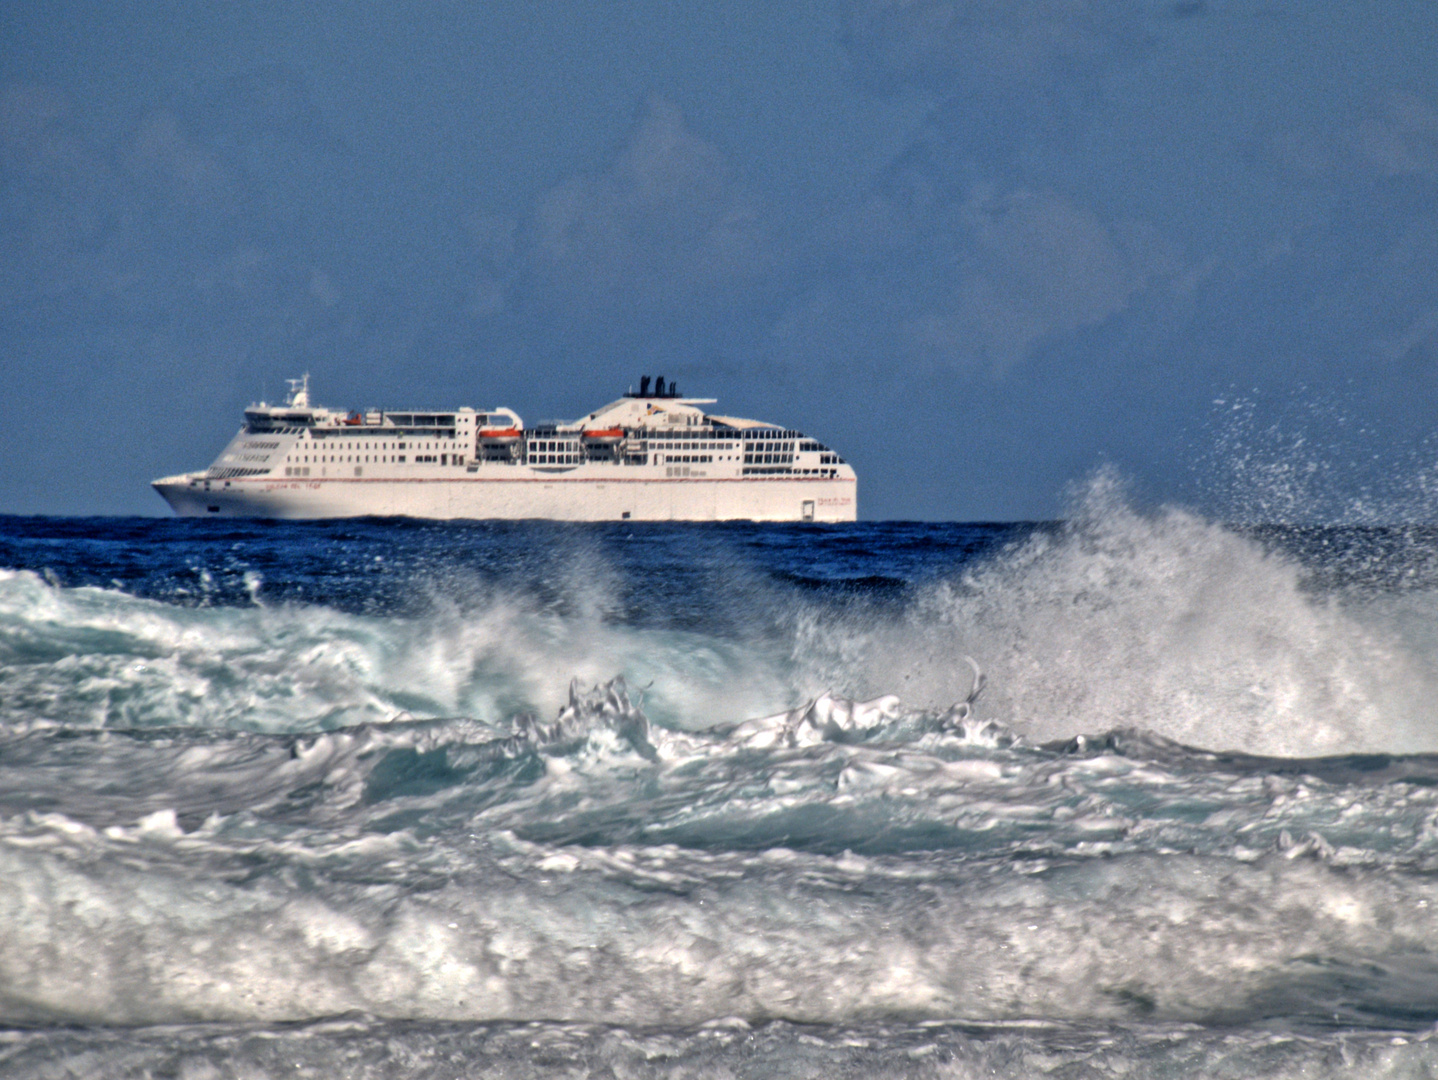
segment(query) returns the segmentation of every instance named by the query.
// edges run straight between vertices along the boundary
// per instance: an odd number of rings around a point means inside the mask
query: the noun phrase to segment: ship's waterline
[[[449,412],[341,411],[310,405],[307,380],[295,380],[284,406],[261,403],[246,410],[244,425],[208,469],[158,479],[153,485],[178,514],[303,519],[363,516],[594,521],[854,521],[857,516],[857,481],[853,469],[836,452],[798,431],[759,421],[707,414],[700,408],[714,399],[681,398],[661,380],[652,394],[646,376],[638,394],[627,395],[576,421],[527,427],[514,410],[462,408]]]

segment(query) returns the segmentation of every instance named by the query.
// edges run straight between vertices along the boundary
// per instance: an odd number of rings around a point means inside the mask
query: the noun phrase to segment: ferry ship
[[[261,402],[246,409],[243,426],[208,469],[157,479],[151,484],[179,515],[309,519],[376,515],[431,518],[677,521],[741,520],[838,522],[856,520],[857,479],[852,467],[829,447],[795,430],[763,422],[704,412],[717,399],[681,397],[676,386],[644,376],[638,389],[574,422],[543,423],[529,428],[512,408],[350,412],[311,405],[307,376],[291,381],[283,406]]]

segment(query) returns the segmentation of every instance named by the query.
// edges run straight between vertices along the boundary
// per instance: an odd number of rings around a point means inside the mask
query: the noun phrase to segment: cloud
[[[1180,252],[1157,228],[1137,220],[1110,221],[1075,199],[1048,188],[972,180],[966,183],[946,175],[944,164],[918,145],[893,164],[879,185],[823,223],[820,235],[825,250],[848,256],[845,287],[819,287],[790,308],[777,330],[787,349],[824,331],[818,324],[853,308],[865,308],[868,319],[888,325],[890,344],[925,368],[967,375],[1004,376],[1028,359],[1046,340],[1100,325],[1126,311],[1140,293],[1164,281],[1176,292],[1185,267]]]
[[[0,307],[13,309],[42,299],[75,292],[92,272],[96,251],[107,231],[113,176],[107,164],[84,137],[75,119],[75,110],[69,97],[52,86],[13,84],[0,88],[0,182],[8,194],[0,211],[0,243],[6,254],[0,261]]]
[[[174,355],[205,356],[209,340],[244,342],[238,349],[265,348],[287,336],[304,337],[335,318],[328,313],[343,306],[340,286],[277,217],[269,172],[247,167],[230,138],[195,121],[195,109],[177,100],[144,103],[105,131],[60,89],[46,85],[14,84],[0,87],[0,179],[9,195],[0,209],[0,303],[21,327],[13,340],[35,340],[35,348],[59,347],[63,335],[103,334],[137,352],[160,338],[175,341]]]
[[[1431,179],[1438,178],[1438,112],[1432,104],[1411,93],[1392,92],[1346,133],[1346,141],[1354,153],[1383,176],[1421,175]]]
[[[1389,362],[1408,362],[1421,365],[1431,370],[1438,358],[1438,304],[1418,311],[1408,323],[1392,335],[1378,337],[1375,342],[1375,349],[1380,358]]]
[[[1122,15],[1134,5],[1123,3],[1099,4],[1078,0],[855,0],[848,5],[844,39],[858,75],[877,90],[912,84],[947,96],[961,89],[988,92],[1034,86],[1051,80],[1056,74],[1092,64],[1112,54],[1121,39]]]
[[[157,109],[146,115],[121,151],[121,163],[126,172],[145,188],[180,206],[209,210],[231,203],[238,187],[237,179],[218,154],[190,136],[182,127],[180,119],[170,109]]]
[[[1438,180],[1438,111],[1432,102],[1406,91],[1393,91],[1370,98],[1347,110],[1346,115],[1325,115],[1305,125],[1287,126],[1266,133],[1266,154],[1281,170],[1309,179],[1363,180],[1373,178],[1419,177]]]
[[[614,311],[626,319],[675,307],[710,307],[753,285],[766,274],[772,261],[771,244],[755,198],[739,183],[721,151],[686,128],[680,109],[662,98],[651,98],[627,144],[604,172],[567,179],[538,198],[522,260],[527,287],[550,309],[576,320],[604,319]]]
[[[962,368],[981,368],[1000,376],[1022,362],[1042,339],[1100,324],[1126,309],[1134,295],[1157,278],[1177,270],[1177,258],[1153,229],[1132,222],[1106,226],[1092,211],[1076,206],[1054,192],[1019,190],[1003,194],[977,193],[962,209],[963,232],[956,238],[958,270],[949,296],[933,308],[907,321],[902,330],[917,355],[928,362]]]
[[[289,64],[273,63],[249,68],[228,78],[214,91],[186,110],[201,135],[216,141],[243,144],[259,142],[282,142],[320,152],[340,152],[347,148],[334,136],[315,97],[311,81],[304,71]]]
[[[1438,350],[1434,329],[1438,294],[1438,108],[1431,99],[1392,88],[1353,96],[1332,111],[1281,130],[1259,130],[1253,154],[1293,196],[1294,205],[1314,208],[1271,248],[1275,255],[1241,276],[1262,278],[1256,283],[1244,282],[1247,292],[1266,287],[1275,307],[1302,313],[1301,333],[1311,352],[1313,337],[1328,335],[1327,349],[1351,359],[1355,355],[1429,372]],[[1310,318],[1312,311],[1322,311],[1323,319]]]
[[[1136,296],[1160,278],[1178,275],[1180,259],[1156,228],[1133,220],[1113,220],[1090,208],[1081,194],[1060,194],[1052,177],[1036,177],[1033,163],[1053,159],[1065,146],[1078,155],[1079,116],[1094,100],[1099,77],[1119,61],[1133,62],[1150,22],[1137,0],[851,0],[846,9],[845,45],[857,76],[872,89],[918,88],[933,96],[926,122],[861,196],[826,216],[818,236],[819,247],[849,265],[850,289],[864,297],[910,358],[931,369],[1001,377],[1022,363],[1047,340],[1102,324],[1127,310]],[[805,322],[806,305],[798,304],[785,322],[787,336]],[[883,281],[884,297],[862,280]]]
[[[73,107],[68,97],[55,88],[31,84],[14,84],[0,88],[0,167],[9,175],[24,182],[48,185],[71,183],[84,177],[93,167],[89,150],[73,128]]]

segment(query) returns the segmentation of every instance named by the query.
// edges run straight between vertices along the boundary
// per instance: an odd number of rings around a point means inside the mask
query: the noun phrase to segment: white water
[[[0,1027],[0,1075],[238,1076],[577,1075],[814,1076],[1431,1075],[1438,988],[1438,763],[1427,759],[1226,760],[1179,745],[1293,757],[1437,749],[1434,593],[1426,587],[1333,589],[1255,539],[1176,510],[1139,514],[1099,482],[1069,524],[903,592],[837,598],[742,581],[754,617],[713,633],[622,622],[599,557],[583,563],[557,606],[515,589],[453,580],[401,615],[350,614],[317,604],[184,608],[101,588],[63,588],[30,571],[0,571]],[[1039,744],[1107,733],[1062,752]]]
[[[980,710],[1038,742],[1127,726],[1192,745],[1274,755],[1313,755],[1378,750],[1412,752],[1438,749],[1438,637],[1438,594],[1428,591],[1360,600],[1323,594],[1306,587],[1301,567],[1290,558],[1266,552],[1259,542],[1175,508],[1145,516],[1129,508],[1102,477],[1059,534],[1039,533],[1000,557],[929,588],[897,619],[850,623],[815,616],[803,623],[795,649],[808,691],[839,683],[852,693],[895,692],[911,703],[940,708],[968,678],[962,656],[976,657],[990,676]]]
[[[578,600],[563,615],[501,590],[469,588],[430,603],[423,616],[352,616],[322,607],[180,608],[95,588],[58,589],[30,572],[0,571],[1,719],[13,723],[308,730],[415,716],[472,716],[500,723],[521,712],[554,715],[572,678],[594,685],[620,674],[643,691],[645,712],[661,723],[690,729],[785,709],[829,690],[856,698],[895,694],[911,706],[940,709],[965,695],[973,677],[965,657],[974,657],[990,677],[979,710],[1036,742],[1131,726],[1196,746],[1280,755],[1438,750],[1438,596],[1431,589],[1356,598],[1310,589],[1298,564],[1251,539],[1176,509],[1138,514],[1101,478],[1062,532],[1036,534],[1003,555],[921,589],[901,608],[858,601],[845,605],[776,594],[762,601],[754,636],[634,627],[605,618],[598,570],[573,589]]]
[[[302,1020],[356,1011],[387,1018],[578,1021],[642,1026],[699,1024],[719,1017],[841,1024],[888,1018],[918,1020],[1123,1019],[1232,1022],[1268,1014],[1337,1012],[1356,994],[1368,1007],[1431,1012],[1438,1007],[1438,886],[1427,876],[1382,876],[1277,853],[1249,862],[1198,856],[1133,855],[1063,864],[975,865],[956,858],[823,857],[783,850],[709,855],[667,847],[539,847],[508,836],[438,849],[403,834],[310,842],[301,834],[260,848],[227,869],[214,825],[187,835],[162,813],[130,827],[97,832],[55,816],[8,829],[0,855],[0,1020],[9,1023],[153,1024],[205,1020]],[[383,866],[397,860],[430,875],[424,888],[385,880]]]
[[[319,606],[183,608],[107,589],[54,587],[30,571],[0,571],[0,663],[6,692],[0,702],[0,721],[25,725],[39,719],[72,725],[122,727],[176,726],[247,730],[302,731],[393,719],[399,716],[472,716],[501,721],[523,711],[552,716],[564,702],[568,681],[601,682],[622,673],[646,691],[650,712],[682,722],[711,722],[753,714],[787,703],[778,665],[736,643],[679,631],[647,632],[608,623],[594,610],[560,616],[499,592],[467,597],[466,606],[435,599],[422,617],[352,615]]]
[[[0,1023],[300,1022],[354,1011],[391,1020],[543,1021],[686,1027],[723,1017],[842,1025],[881,1020],[1235,1022],[1269,1014],[1352,1018],[1438,1011],[1438,788],[1208,771],[1182,754],[1070,757],[1013,746],[1003,730],[962,715],[905,715],[891,699],[865,704],[832,701],[702,736],[652,729],[615,688],[575,697],[557,720],[510,736],[473,723],[387,726],[295,738],[18,734],[0,748],[0,798],[33,807],[0,823]],[[50,772],[84,786],[64,798],[65,812],[43,808]],[[806,834],[824,847],[868,845],[869,854],[801,850]]]

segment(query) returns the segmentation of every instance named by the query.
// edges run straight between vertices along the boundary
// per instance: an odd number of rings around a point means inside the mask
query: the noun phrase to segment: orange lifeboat
[[[589,445],[613,446],[622,441],[624,437],[624,430],[618,427],[601,429],[590,429],[583,431],[581,435],[584,442]]]
[[[482,444],[496,446],[506,446],[518,443],[521,437],[521,432],[516,428],[502,428],[481,430],[478,437]]]

